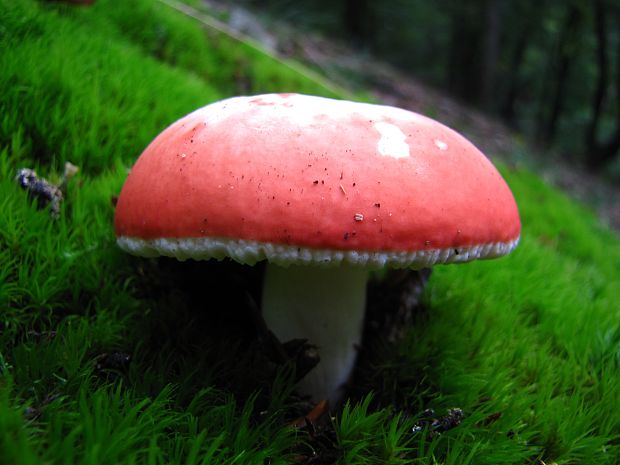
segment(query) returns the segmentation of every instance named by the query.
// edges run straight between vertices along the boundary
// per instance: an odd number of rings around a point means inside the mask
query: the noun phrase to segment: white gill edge
[[[520,238],[507,242],[501,242],[462,247],[405,252],[391,251],[365,251],[317,249],[247,240],[220,238],[174,238],[144,239],[122,236],[117,239],[118,247],[132,254],[145,257],[167,256],[176,258],[181,261],[189,259],[204,260],[213,258],[219,260],[228,257],[240,263],[251,265],[264,259],[281,266],[295,265],[336,266],[346,264],[371,268],[380,268],[387,265],[396,268],[423,268],[437,264],[466,262],[471,260],[495,258],[510,253],[518,244]]]

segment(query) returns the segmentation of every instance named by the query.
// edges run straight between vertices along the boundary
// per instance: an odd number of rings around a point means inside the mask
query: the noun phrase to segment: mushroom
[[[505,181],[486,157],[461,135],[432,119],[398,108],[295,94],[270,94],[230,98],[202,107],[168,127],[146,149],[133,166],[117,202],[115,226],[120,248],[139,256],[171,256],[180,260],[229,258],[248,265],[267,260],[262,299],[263,320],[281,341],[304,337],[317,346],[321,357],[319,365],[300,382],[299,391],[337,404],[351,374],[362,332],[368,270],[386,267],[417,268],[502,256],[516,248],[521,230],[517,205]]]

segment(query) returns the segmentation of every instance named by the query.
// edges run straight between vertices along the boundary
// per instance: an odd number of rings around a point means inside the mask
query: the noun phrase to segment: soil
[[[434,88],[384,62],[377,58],[346,44],[306,30],[301,32],[291,25],[220,0],[203,0],[206,6],[220,18],[225,18],[225,25],[235,37],[246,37],[251,41],[260,43],[266,52],[279,58],[301,62],[337,86],[357,92],[368,92],[375,101],[407,109],[430,116],[459,131],[472,141],[493,160],[499,160],[511,167],[528,169],[537,173],[549,183],[562,190],[575,200],[588,205],[595,210],[603,223],[620,233],[620,187],[610,182],[600,175],[593,173],[552,151],[538,148],[524,140],[523,136],[513,131],[496,118],[463,104],[444,92]]]

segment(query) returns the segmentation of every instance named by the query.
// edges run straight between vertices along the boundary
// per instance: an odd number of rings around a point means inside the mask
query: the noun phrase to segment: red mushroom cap
[[[428,265],[435,262],[460,261],[501,255],[515,248],[521,230],[517,206],[509,187],[488,159],[466,139],[442,124],[412,112],[390,107],[293,94],[273,94],[226,99],[196,110],[167,128],[149,145],[133,167],[117,202],[115,224],[120,246],[141,255],[171,255],[182,259],[230,256],[240,261],[252,262],[266,257],[283,263],[342,260],[363,264]]]

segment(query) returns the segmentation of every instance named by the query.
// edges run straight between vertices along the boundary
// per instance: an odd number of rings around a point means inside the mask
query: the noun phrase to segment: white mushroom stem
[[[331,268],[324,268],[316,266],[290,266],[285,268],[269,263],[265,273],[262,301],[263,317],[268,328],[283,342],[298,338],[304,338],[318,347],[321,362],[299,382],[299,393],[311,395],[314,400],[328,399],[331,405],[338,404],[344,392],[343,386],[351,376],[357,354],[357,347],[361,341],[365,311],[367,272],[363,267],[342,266]]]

